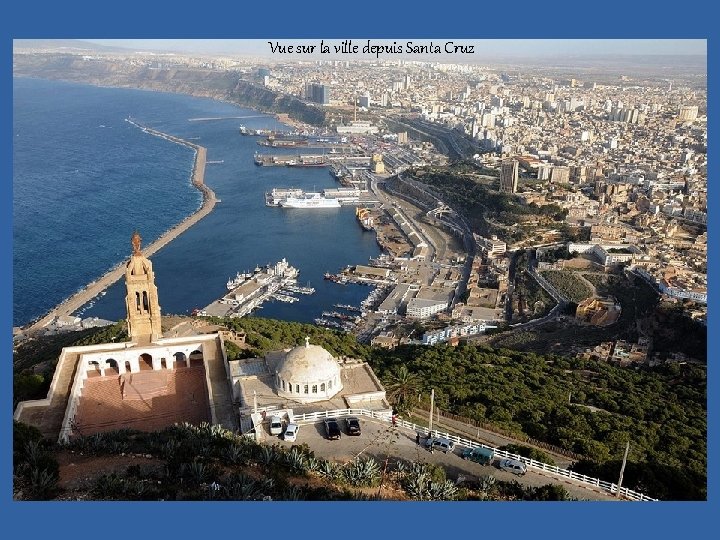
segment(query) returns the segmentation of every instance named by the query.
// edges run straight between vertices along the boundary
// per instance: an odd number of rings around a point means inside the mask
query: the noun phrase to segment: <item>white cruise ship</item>
[[[279,202],[280,206],[286,208],[338,208],[341,206],[339,200],[332,198],[326,198],[320,193],[314,192],[308,192],[301,196],[290,196]]]

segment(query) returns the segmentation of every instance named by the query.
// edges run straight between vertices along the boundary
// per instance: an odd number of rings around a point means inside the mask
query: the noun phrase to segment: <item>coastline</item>
[[[180,144],[194,149],[195,157],[191,179],[192,185],[202,193],[203,201],[200,207],[194,212],[164,233],[157,239],[143,249],[143,254],[149,257],[164,247],[206,216],[213,210],[217,200],[214,191],[204,184],[207,148],[191,142],[138,124],[130,119],[125,120],[149,134],[163,138],[176,144]],[[28,334],[35,332],[46,326],[58,316],[67,316],[76,311],[107,288],[123,277],[128,260],[124,260],[97,279],[89,283],[82,289],[64,300],[35,321],[22,327],[22,332]]]

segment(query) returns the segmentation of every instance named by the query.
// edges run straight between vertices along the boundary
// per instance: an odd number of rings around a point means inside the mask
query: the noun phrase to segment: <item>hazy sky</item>
[[[574,39],[519,40],[515,39],[500,39],[478,40],[457,39],[447,38],[394,39],[400,44],[412,41],[418,44],[443,44],[450,39],[457,44],[475,44],[475,55],[461,55],[468,61],[471,57],[494,56],[523,57],[544,56],[608,55],[622,54],[649,55],[707,55],[707,40],[691,39],[684,40],[616,39],[603,40],[593,39],[580,40]],[[206,40],[202,39],[180,40],[159,39],[155,40],[84,39],[98,44],[118,46],[140,50],[159,50],[184,52],[271,55],[268,40],[240,40],[218,39]],[[280,40],[281,43],[296,43],[319,44],[321,37],[316,39]],[[393,39],[372,39],[373,44],[392,43]],[[340,44],[341,39],[325,39],[325,43]],[[353,43],[364,44],[366,39],[353,39]]]

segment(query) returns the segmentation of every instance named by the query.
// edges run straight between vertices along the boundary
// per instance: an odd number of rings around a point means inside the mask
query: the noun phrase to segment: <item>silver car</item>
[[[516,460],[507,458],[500,460],[499,465],[499,469],[507,471],[519,476],[526,474],[527,470],[527,466],[523,462]]]
[[[448,451],[452,452],[454,448],[454,443],[448,439],[439,437],[428,439],[425,444],[428,449],[437,450],[447,453]]]

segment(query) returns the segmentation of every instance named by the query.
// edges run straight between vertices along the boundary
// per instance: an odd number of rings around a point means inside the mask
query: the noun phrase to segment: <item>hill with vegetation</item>
[[[599,361],[570,359],[557,355],[540,355],[484,346],[462,345],[458,347],[407,345],[391,350],[373,348],[357,343],[352,335],[304,324],[250,317],[242,319],[210,319],[214,322],[246,332],[248,348],[231,351],[237,357],[261,355],[268,351],[303,344],[306,336],[335,355],[367,359],[382,381],[393,404],[401,411],[410,409],[427,398],[431,389],[435,389],[436,403],[441,409],[559,446],[588,457],[575,465],[577,470],[590,471],[611,482],[617,481],[618,465],[628,440],[631,448],[623,485],[657,498],[675,500],[704,499],[706,495],[707,445],[706,371],[702,366],[671,364],[656,368],[622,368]],[[121,324],[98,331],[96,336],[77,336],[87,343],[123,334]],[[59,354],[60,343],[54,337],[56,351],[33,343],[32,351],[43,350],[40,361]],[[26,367],[28,353],[23,345],[16,353]],[[37,396],[25,395],[26,399],[45,397],[40,389]]]

